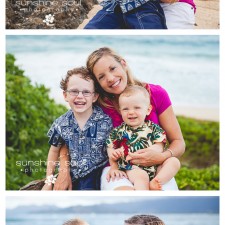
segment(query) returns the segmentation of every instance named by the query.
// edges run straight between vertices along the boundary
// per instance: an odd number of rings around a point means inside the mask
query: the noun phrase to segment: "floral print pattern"
[[[136,129],[134,129],[128,125],[124,123],[120,126],[116,128],[114,128],[110,134],[109,138],[106,140],[107,146],[116,149],[122,147],[123,147],[124,151],[124,156],[118,160],[118,163],[119,169],[124,170],[128,170],[132,169],[132,164],[128,161],[126,161],[126,157],[128,154],[128,152],[135,152],[141,149],[147,148],[154,144],[154,143],[161,142],[166,143],[166,138],[165,131],[158,125],[150,121],[146,121],[143,126],[141,126]],[[145,170],[148,174],[150,178],[150,181],[155,175],[157,166],[146,167],[138,166],[141,168]]]

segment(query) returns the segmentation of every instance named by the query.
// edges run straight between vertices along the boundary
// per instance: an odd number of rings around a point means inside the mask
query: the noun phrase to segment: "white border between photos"
[[[104,197],[111,196],[220,196],[220,209],[224,209],[225,207],[225,176],[224,178],[225,170],[223,164],[225,157],[225,139],[221,138],[220,141],[220,191],[184,191],[174,192],[170,191],[164,192],[118,192],[106,191],[98,192],[100,191],[86,192],[50,192],[28,191],[5,191],[5,138],[2,138],[0,144],[0,159],[2,160],[0,164],[1,177],[0,188],[0,194],[2,197],[0,203],[0,224],[5,224],[5,202],[8,196],[25,197],[40,197],[38,196],[53,198],[59,196],[63,197],[66,196],[100,196]],[[124,30],[120,30],[120,34],[116,31],[110,30],[104,31],[100,30],[96,31],[82,30],[5,30],[5,9],[4,13],[0,14],[0,69],[1,73],[0,80],[0,100],[1,104],[0,119],[0,137],[5,137],[5,60],[5,35],[136,35],[134,31]],[[146,31],[148,30],[138,31],[139,35],[220,35],[220,133],[225,135],[225,103],[224,99],[225,94],[225,90],[224,86],[225,82],[225,33],[225,9],[225,0],[220,0],[220,30],[178,30],[156,31]],[[225,219],[225,214],[221,214],[222,210],[220,210],[220,225]],[[5,0],[0,0],[0,6],[3,10],[5,7]]]

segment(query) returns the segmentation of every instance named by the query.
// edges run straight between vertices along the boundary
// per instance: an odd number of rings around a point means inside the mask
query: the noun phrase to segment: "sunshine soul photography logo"
[[[46,12],[46,13],[50,12],[53,8],[57,10],[59,12],[63,11],[67,11],[70,7],[77,6],[81,6],[82,4],[82,0],[52,0],[54,1],[46,0],[23,0],[12,0],[11,3],[12,4],[16,7],[20,9],[20,11],[24,12]],[[57,13],[56,11],[55,13]]]
[[[42,172],[46,172],[47,170],[47,166],[52,166],[52,165],[57,168],[59,168],[60,164],[60,162],[58,161],[51,161],[41,160],[42,159],[34,161],[32,160],[16,161],[16,168],[17,166],[19,170],[24,173],[27,174]],[[71,166],[75,166],[76,162],[65,161],[65,165],[68,167]]]

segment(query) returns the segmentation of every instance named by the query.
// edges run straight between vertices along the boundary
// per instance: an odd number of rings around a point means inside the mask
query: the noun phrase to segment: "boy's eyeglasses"
[[[89,97],[95,92],[92,92],[88,90],[78,91],[80,90],[66,90],[66,92],[67,92],[72,96],[78,96],[80,92],[81,92],[84,97]]]

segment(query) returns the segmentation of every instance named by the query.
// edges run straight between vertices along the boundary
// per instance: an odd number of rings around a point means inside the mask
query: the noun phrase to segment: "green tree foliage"
[[[216,164],[207,168],[201,169],[191,169],[184,166],[180,170],[176,176],[176,180],[179,188],[181,190],[219,190],[219,166]]]
[[[67,109],[64,106],[56,104],[53,100],[49,98],[49,90],[42,85],[32,85],[30,79],[24,76],[24,71],[15,65],[15,57],[9,53],[6,56],[6,188],[11,190],[18,189],[30,181],[36,179],[44,178],[46,165],[45,164],[49,148],[48,141],[46,134],[53,121],[60,115],[66,112]]]
[[[204,168],[208,167],[214,164],[219,164],[219,123],[217,122],[205,121],[197,120],[189,118],[182,117],[178,117],[178,119],[186,145],[186,151],[182,158],[182,164],[189,167]]]

